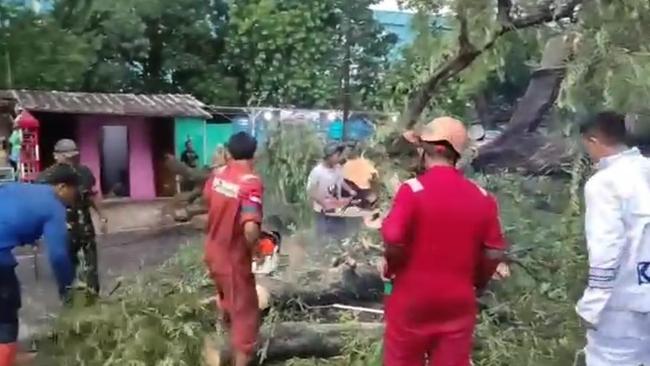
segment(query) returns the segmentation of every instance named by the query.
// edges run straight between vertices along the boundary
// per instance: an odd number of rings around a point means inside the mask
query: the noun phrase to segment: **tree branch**
[[[457,18],[459,22],[459,33],[458,38],[459,54],[468,54],[476,51],[475,47],[471,43],[469,39],[469,33],[466,15],[464,12],[458,11]]]
[[[512,11],[512,0],[498,0],[497,11],[497,20],[502,27],[512,27],[511,9]]]
[[[510,25],[502,26],[481,48],[466,47],[469,42],[467,35],[467,27],[466,20],[462,15],[458,17],[460,22],[459,47],[456,55],[439,66],[436,71],[411,94],[407,110],[402,118],[402,123],[408,128],[412,128],[415,124],[435,93],[439,85],[457,75],[469,66],[482,54],[493,47],[496,41],[502,36],[516,29],[524,29],[559,20],[572,17],[576,10],[585,0],[569,0],[558,8],[554,8],[551,4],[539,7],[535,12],[512,20]]]

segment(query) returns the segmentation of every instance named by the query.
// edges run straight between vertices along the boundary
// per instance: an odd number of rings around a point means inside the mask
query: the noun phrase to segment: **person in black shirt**
[[[188,139],[185,143],[185,150],[181,154],[181,162],[190,168],[194,169],[198,168],[198,162],[199,158],[193,147],[192,141],[188,137]],[[181,183],[181,191],[186,192],[194,190],[194,184],[191,180],[183,179]]]
[[[181,161],[189,167],[192,168],[198,168],[198,162],[199,158],[193,147],[192,141],[189,138],[185,143],[185,149],[181,155]]]

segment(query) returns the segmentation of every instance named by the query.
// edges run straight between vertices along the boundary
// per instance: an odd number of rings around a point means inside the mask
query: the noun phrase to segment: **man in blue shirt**
[[[43,236],[51,265],[57,281],[60,297],[64,296],[74,277],[73,269],[68,252],[68,235],[66,223],[66,206],[74,204],[79,178],[72,167],[68,169],[61,169],[50,180],[48,185],[17,183],[0,184],[0,366],[10,366],[14,364],[17,350],[16,345],[18,334],[18,311],[21,306],[20,286],[15,271],[17,262],[11,250],[16,247],[34,243]]]

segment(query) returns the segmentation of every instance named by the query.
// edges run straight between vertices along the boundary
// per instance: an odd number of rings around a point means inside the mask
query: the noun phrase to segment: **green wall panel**
[[[175,138],[176,156],[179,158],[184,149],[185,143],[189,137],[192,141],[194,148],[199,156],[199,160],[202,165],[208,164],[209,156],[211,154],[206,154],[206,122],[204,119],[196,118],[175,118]]]
[[[221,123],[217,124],[213,123],[207,123],[206,128],[206,151],[209,160],[218,145],[224,145],[228,140],[232,134],[233,129],[232,127],[232,123]]]

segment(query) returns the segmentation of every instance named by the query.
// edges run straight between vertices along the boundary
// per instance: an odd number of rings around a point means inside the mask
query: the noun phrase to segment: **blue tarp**
[[[345,140],[351,140],[360,141],[369,138],[374,132],[374,128],[371,122],[361,118],[350,119],[346,127],[345,135]],[[343,141],[343,123],[341,119],[338,119],[330,123],[328,130],[328,138],[332,140]]]

